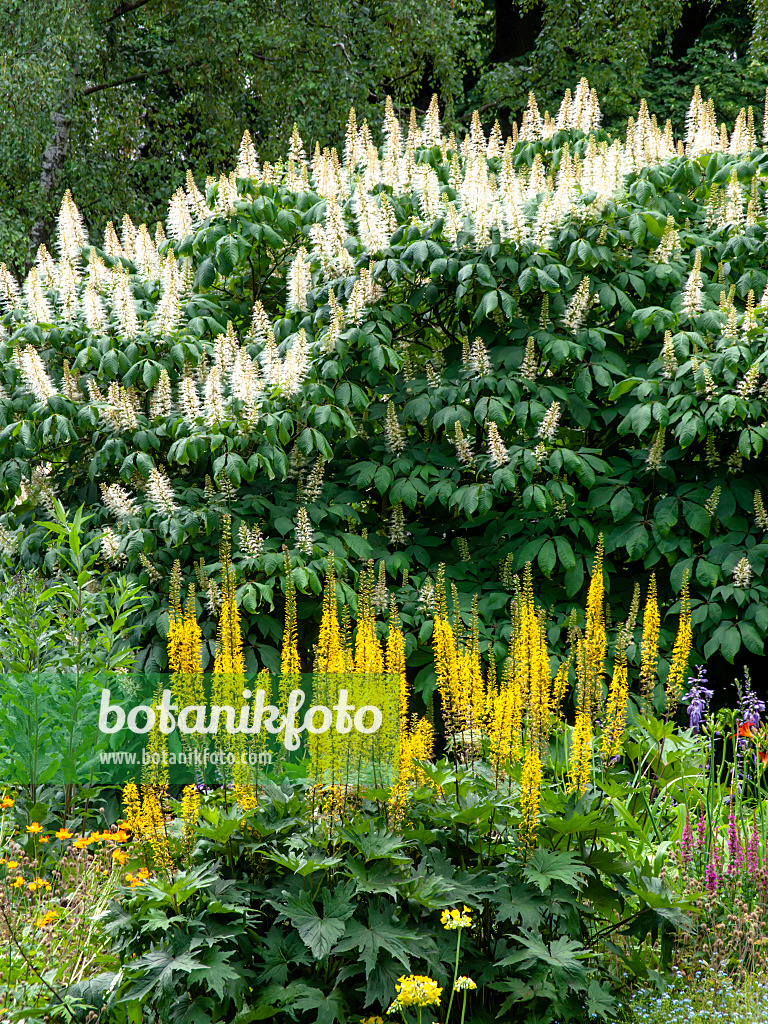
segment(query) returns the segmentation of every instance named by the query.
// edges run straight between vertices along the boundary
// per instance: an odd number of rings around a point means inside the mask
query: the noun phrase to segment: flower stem
[[[454,988],[458,975],[459,958],[460,954],[461,929],[457,929],[457,941],[453,980],[449,1002],[446,1017],[446,1024],[448,1024],[454,995]]]

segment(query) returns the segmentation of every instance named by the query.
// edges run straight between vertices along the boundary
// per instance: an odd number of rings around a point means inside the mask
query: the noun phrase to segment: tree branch
[[[148,4],[152,0],[123,0],[110,17],[106,19],[108,23]]]
[[[102,83],[86,87],[83,91],[84,96],[108,89],[117,87],[121,85],[129,84],[143,80],[154,75],[163,75],[171,73],[173,70],[172,66],[157,70],[154,69],[121,79],[110,82]]]

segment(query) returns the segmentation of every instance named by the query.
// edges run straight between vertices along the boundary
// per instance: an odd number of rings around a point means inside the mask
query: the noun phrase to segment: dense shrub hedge
[[[383,560],[387,586],[397,588],[417,689],[432,690],[430,585],[442,561],[467,605],[478,592],[484,650],[510,627],[490,624],[509,599],[511,576],[533,560],[554,640],[585,585],[597,537],[604,534],[608,580],[622,593],[657,572],[661,603],[671,611],[685,571],[691,575],[694,640],[703,653],[761,652],[768,625],[764,535],[768,520],[759,491],[766,416],[766,155],[745,117],[724,138],[714,129],[711,111],[695,97],[684,154],[642,109],[621,143],[600,130],[596,97],[582,85],[554,120],[540,118],[533,102],[515,140],[486,135],[477,120],[462,143],[443,135],[434,105],[422,125],[403,129],[388,110],[380,149],[351,116],[344,158],[318,152],[308,161],[296,135],[286,163],[260,167],[246,137],[235,174],[173,196],[166,233],[123,222],[120,240],[110,224],[102,243],[88,242],[71,196],[61,208],[58,261],[43,252],[22,291],[3,269],[2,397],[0,404],[0,480],[5,508],[1,540],[8,554],[28,567],[54,560],[38,522],[56,494],[69,507],[85,504],[113,569],[150,584],[139,631],[144,668],[163,667],[167,577],[175,557],[214,605],[221,514],[231,511],[240,547],[235,553],[250,663],[273,667],[280,630],[282,546],[290,548],[302,618],[320,618],[322,561],[332,549],[341,565],[340,587],[354,607],[354,580],[365,559]]]

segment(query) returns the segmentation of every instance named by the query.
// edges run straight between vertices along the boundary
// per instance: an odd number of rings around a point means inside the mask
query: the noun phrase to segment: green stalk
[[[463,1001],[461,1019],[461,1024],[464,1024],[467,999],[467,993],[466,989],[463,993]]]
[[[454,987],[458,976],[458,972],[460,951],[461,929],[457,929],[457,942],[454,969],[454,974],[447,1012],[446,1015],[446,1024],[449,1021],[452,1004],[454,997]]]

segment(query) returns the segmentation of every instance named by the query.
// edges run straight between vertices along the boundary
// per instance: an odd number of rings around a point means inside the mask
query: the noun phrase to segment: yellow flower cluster
[[[602,736],[602,757],[606,763],[619,756],[625,726],[628,695],[628,674],[626,652],[628,644],[632,641],[639,608],[640,586],[636,584],[628,617],[618,636],[615,648],[613,674],[609,689],[605,710],[605,718]]]
[[[347,655],[339,624],[336,584],[335,559],[331,552],[327,565],[323,604],[323,611],[315,661],[315,672],[334,674],[343,672],[348,668]]]
[[[591,772],[592,742],[592,723],[589,714],[584,711],[579,711],[577,716],[572,736],[572,745],[569,763],[569,792],[577,791],[581,794],[585,793],[589,783]]]
[[[477,986],[473,979],[467,976],[461,976],[456,979],[453,988],[454,992],[467,991],[473,991],[477,989]]]
[[[684,574],[680,600],[680,613],[678,630],[672,653],[672,659],[666,686],[666,701],[665,714],[667,718],[673,717],[676,712],[681,692],[683,687],[692,645],[692,635],[688,576],[687,569]]]
[[[127,827],[134,838],[140,842],[147,843],[151,848],[155,865],[158,870],[169,870],[172,866],[172,860],[161,798],[163,794],[152,788],[143,788],[141,795],[135,783],[130,782],[123,789],[123,804]]]
[[[462,930],[471,927],[472,923],[471,908],[464,906],[461,911],[457,908],[447,908],[442,911],[441,916],[441,922],[446,930]]]
[[[34,892],[38,890],[45,890],[49,892],[52,890],[52,884],[41,877],[37,877],[26,885],[30,892]]]
[[[287,548],[284,548],[285,568],[285,612],[284,629],[281,656],[281,673],[283,677],[293,678],[299,675],[301,670],[298,648],[297,616],[296,609],[296,592],[293,577],[293,570]]]
[[[649,583],[648,592],[644,611],[641,653],[641,667],[640,671],[641,691],[647,709],[651,711],[656,680],[658,657],[658,647],[660,624],[657,596],[656,574],[652,574]]]
[[[181,807],[182,813],[182,826],[184,841],[188,848],[191,847],[194,837],[194,833],[199,817],[201,800],[199,791],[195,785],[189,785],[184,788],[182,795]]]
[[[136,888],[144,884],[151,876],[149,870],[143,866],[135,874],[130,872],[126,873],[125,879],[129,884],[131,888]]]
[[[520,802],[521,808],[520,841],[525,851],[530,851],[535,847],[538,827],[538,818],[541,793],[542,773],[541,758],[538,746],[530,746],[523,765]]]
[[[454,588],[453,594],[454,612],[454,626],[448,621],[447,600],[445,593],[445,565],[440,565],[438,572],[436,590],[436,609],[433,630],[434,661],[446,732],[459,756],[468,763],[474,759],[482,748],[482,736],[488,733],[489,706],[479,650],[479,629],[476,600],[473,604],[469,636],[462,642],[457,637],[460,620],[458,596]]]
[[[439,1004],[442,992],[442,987],[437,985],[436,981],[426,976],[411,975],[400,977],[396,985],[396,998],[386,1012],[393,1013],[403,1008],[414,1007],[424,1007]]]
[[[173,676],[173,695],[180,707],[203,703],[201,660],[202,634],[196,617],[195,590],[194,585],[190,586],[186,606],[182,612],[180,592],[181,569],[178,559],[172,569],[170,581],[169,622],[167,645],[169,668]]]
[[[313,704],[330,708],[338,704],[340,690],[346,690],[348,705],[358,708],[373,704],[382,711],[382,726],[369,737],[354,729],[342,734],[333,727],[307,738],[307,745],[312,761],[313,778],[325,784],[360,782],[377,785],[393,785],[402,756],[398,746],[405,695],[405,648],[396,607],[392,610],[385,653],[377,632],[376,613],[376,582],[373,562],[369,562],[359,575],[357,604],[357,625],[354,646],[351,641],[351,623],[346,603],[342,605],[340,622],[334,559],[331,554],[327,564],[323,603],[323,612],[313,671]],[[380,572],[379,590],[385,590],[384,578]]]
[[[434,731],[432,723],[425,718],[414,718],[411,723],[407,723],[405,728],[400,737],[400,782],[406,785],[414,783],[419,785],[427,782],[423,771],[417,767],[416,761],[430,761],[433,755]]]
[[[598,540],[588,594],[586,612],[586,625],[584,635],[578,637],[576,647],[576,672],[578,684],[578,710],[590,716],[593,721],[602,700],[602,682],[607,646],[604,607],[604,593],[603,560],[604,556],[603,537],[601,533]]]

